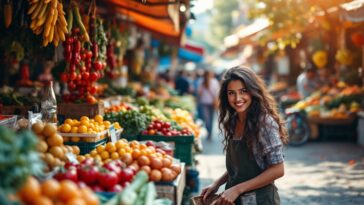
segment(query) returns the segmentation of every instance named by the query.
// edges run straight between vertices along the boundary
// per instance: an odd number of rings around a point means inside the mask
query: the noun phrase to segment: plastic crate
[[[194,141],[194,136],[171,136],[151,135],[139,135],[138,138],[139,141],[145,141],[150,140],[159,142],[160,141],[164,141],[169,143],[173,143],[175,148],[174,153],[174,157],[181,160],[181,162],[187,163],[185,164],[188,165],[192,165],[193,159],[193,154],[192,149]]]
[[[89,153],[98,146],[101,145],[105,144],[108,140],[108,138],[104,138],[96,142],[64,142],[65,145],[69,145],[71,146],[75,145],[79,147],[80,151],[80,154],[83,155]]]
[[[0,118],[0,125],[3,126],[10,128],[14,128],[16,124],[17,119],[17,115],[1,115]]]

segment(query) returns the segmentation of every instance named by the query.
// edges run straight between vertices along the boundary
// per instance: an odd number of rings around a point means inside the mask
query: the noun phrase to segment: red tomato
[[[68,78],[68,75],[65,73],[61,73],[60,78],[62,82],[67,82]]]
[[[105,171],[107,172],[100,172],[99,175],[98,180],[100,185],[105,189],[110,189],[117,184],[119,180],[117,174],[115,172],[109,171]]]
[[[93,64],[94,69],[97,70],[102,70],[103,66],[101,62],[99,61],[95,61]]]
[[[123,169],[120,175],[119,181],[120,183],[127,182],[131,182],[135,174],[133,170],[129,168],[124,168],[126,169]]]
[[[89,185],[91,185],[97,182],[99,173],[99,171],[98,167],[94,166],[86,166],[79,169],[78,176],[79,180],[84,182]]]
[[[54,178],[60,181],[63,180],[67,179],[70,180],[75,181],[73,182],[78,182],[78,179],[77,172],[76,168],[72,168],[72,166],[70,169],[66,170],[62,170],[58,173],[56,174]]]
[[[89,76],[90,76],[89,72],[84,72],[82,75],[82,80],[87,81],[89,80]],[[86,71],[86,68],[85,69]]]

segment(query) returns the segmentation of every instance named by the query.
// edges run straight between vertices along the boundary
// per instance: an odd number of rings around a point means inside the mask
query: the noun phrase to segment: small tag
[[[67,154],[66,152],[66,157],[68,160],[69,161],[73,163],[79,164],[77,163],[79,163],[76,157],[76,155],[70,152],[68,152]]]
[[[111,138],[111,142],[114,143],[116,143],[117,139],[116,133],[114,125],[111,125],[109,128],[109,134]]]

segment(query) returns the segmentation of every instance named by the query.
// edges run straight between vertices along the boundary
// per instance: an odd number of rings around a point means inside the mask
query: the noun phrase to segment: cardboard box
[[[82,103],[78,104],[72,103],[61,103],[57,105],[58,115],[63,118],[65,119],[67,118],[78,119],[82,116],[94,117],[95,115],[99,114],[103,116],[104,114],[104,104],[103,102],[99,102],[95,104]]]
[[[171,200],[173,205],[181,205],[183,196],[184,189],[186,184],[186,171],[185,164],[181,162],[181,172],[179,176],[173,182],[167,183],[156,183],[157,197],[158,198],[167,198]]]

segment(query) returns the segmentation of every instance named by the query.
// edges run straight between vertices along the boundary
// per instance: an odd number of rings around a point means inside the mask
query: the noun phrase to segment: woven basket
[[[211,195],[213,196],[208,197],[206,203],[204,203],[203,198],[202,196],[198,196],[191,198],[191,201],[193,205],[210,205],[220,196],[216,195]]]

